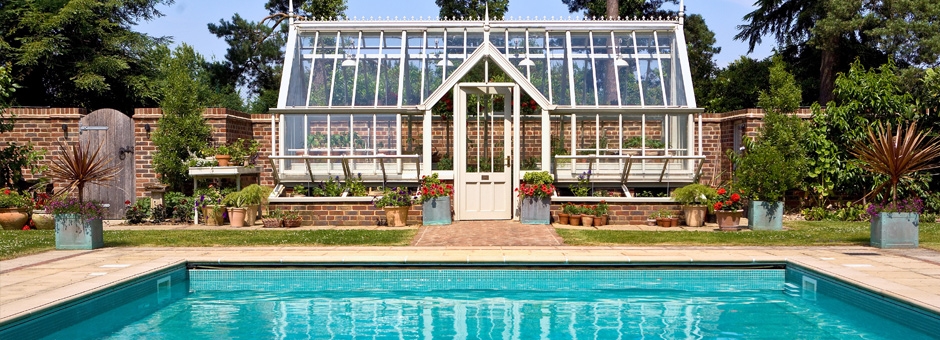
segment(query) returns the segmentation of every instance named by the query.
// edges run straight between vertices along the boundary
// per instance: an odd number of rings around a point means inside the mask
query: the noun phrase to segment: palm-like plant
[[[64,186],[57,194],[57,196],[77,188],[79,204],[83,202],[83,196],[85,185],[91,183],[106,185],[108,181],[113,180],[122,169],[117,165],[109,165],[112,158],[105,158],[100,153],[102,145],[100,143],[93,153],[88,146],[77,143],[67,146],[60,142],[60,155],[53,159],[48,171],[48,176],[55,180],[60,180],[66,182]]]
[[[913,123],[904,131],[899,124],[892,134],[892,124],[885,125],[879,122],[873,131],[869,126],[866,138],[855,142],[849,152],[862,162],[861,167],[866,170],[881,174],[887,175],[889,179],[875,188],[869,195],[875,195],[888,186],[893,202],[898,202],[897,194],[898,186],[901,180],[918,171],[927,170],[940,167],[940,164],[933,162],[940,158],[940,138],[936,137],[927,138],[931,133],[930,129],[918,130],[917,124]]]

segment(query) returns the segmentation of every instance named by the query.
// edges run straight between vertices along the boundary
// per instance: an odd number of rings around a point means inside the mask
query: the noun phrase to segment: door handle
[[[511,167],[512,165],[511,159],[511,155],[507,155],[506,158],[506,167]]]
[[[129,146],[125,147],[120,147],[119,150],[119,158],[120,160],[124,160],[126,158],[125,154],[128,153],[134,153],[133,147]]]

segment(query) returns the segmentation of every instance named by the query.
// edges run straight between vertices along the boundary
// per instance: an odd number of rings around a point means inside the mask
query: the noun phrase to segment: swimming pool
[[[797,266],[783,264],[745,268],[709,267],[704,268],[650,267],[446,267],[391,267],[223,268],[179,267],[164,271],[31,318],[0,326],[0,338],[107,338],[126,339],[149,338],[338,338],[607,339],[613,338],[702,339],[804,339],[809,338],[932,339],[931,330],[940,329],[940,317],[909,305],[860,290]]]

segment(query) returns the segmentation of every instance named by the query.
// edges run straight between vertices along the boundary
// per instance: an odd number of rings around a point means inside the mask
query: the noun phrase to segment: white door
[[[518,107],[518,99],[512,100],[513,94],[518,92],[516,84],[462,84],[455,87],[455,143],[456,207],[455,213],[458,220],[482,220],[511,219],[513,210],[513,162],[511,162],[513,128],[513,112],[517,110],[507,103],[515,103]]]

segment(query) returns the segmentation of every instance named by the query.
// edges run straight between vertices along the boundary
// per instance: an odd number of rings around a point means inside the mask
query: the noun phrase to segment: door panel
[[[105,219],[124,219],[124,202],[128,200],[133,202],[135,198],[135,156],[133,152],[135,145],[133,133],[133,126],[131,118],[116,110],[110,109],[102,109],[92,112],[80,120],[80,142],[93,152],[101,145],[99,156],[106,160],[110,159],[109,165],[116,165],[122,168],[121,172],[111,181],[102,185],[96,184],[89,184],[85,186],[84,199],[98,201],[109,206],[106,210]]]
[[[458,173],[459,213],[457,218],[465,220],[512,219],[512,164],[507,165],[507,155],[511,154],[510,150],[512,133],[511,110],[498,104],[502,102],[509,102],[506,89],[499,90],[488,87],[465,87],[457,86],[459,103],[470,103],[470,108],[465,104],[455,105],[455,114],[460,116],[454,121],[460,127],[456,142],[458,151],[456,169]]]

